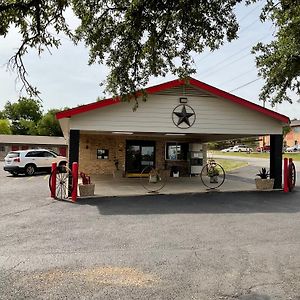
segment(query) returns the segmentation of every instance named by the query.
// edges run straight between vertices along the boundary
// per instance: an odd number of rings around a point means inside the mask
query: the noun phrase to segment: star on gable
[[[174,124],[178,127],[184,129],[191,127],[194,124],[196,116],[194,111],[191,106],[185,104],[181,104],[177,106],[176,106],[174,110],[173,109],[172,117]],[[187,110],[188,107],[188,112]],[[173,117],[176,116],[175,118]],[[177,121],[176,119],[177,116]]]

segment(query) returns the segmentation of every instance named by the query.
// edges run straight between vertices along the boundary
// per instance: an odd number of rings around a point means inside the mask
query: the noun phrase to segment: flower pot
[[[274,179],[267,179],[255,178],[256,188],[259,190],[269,190],[273,189],[274,183]]]
[[[210,176],[210,183],[218,183],[218,176],[216,175],[214,176]]]
[[[80,196],[93,196],[94,194],[95,186],[94,182],[93,184],[81,184],[77,185],[79,186],[79,192]]]
[[[151,175],[150,173],[149,179],[149,183],[157,183],[159,180],[159,176],[155,174],[156,175]]]

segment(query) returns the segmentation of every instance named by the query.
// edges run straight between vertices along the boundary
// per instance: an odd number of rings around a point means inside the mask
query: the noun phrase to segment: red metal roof
[[[217,96],[248,108],[252,110],[257,111],[267,116],[271,117],[284,123],[289,123],[290,121],[288,117],[261,106],[239,97],[224,91],[200,81],[190,77],[188,80],[188,85],[194,86],[203,90],[215,96]],[[69,118],[75,115],[93,110],[120,103],[120,98],[111,98],[81,106],[67,110],[56,113],[56,119]],[[171,81],[147,88],[146,91],[149,94],[153,94],[165,90],[184,85],[187,83],[185,80],[178,79]]]

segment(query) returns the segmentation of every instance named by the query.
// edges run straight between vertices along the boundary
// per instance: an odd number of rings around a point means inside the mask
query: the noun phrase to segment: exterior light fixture
[[[185,97],[180,97],[179,100],[180,103],[187,103],[188,101],[189,100]]]
[[[120,131],[122,132],[117,131],[115,132],[111,132],[114,134],[118,134],[131,135],[134,133],[132,132],[124,132]]]
[[[167,133],[164,135],[169,136],[184,136],[187,134],[181,133]]]

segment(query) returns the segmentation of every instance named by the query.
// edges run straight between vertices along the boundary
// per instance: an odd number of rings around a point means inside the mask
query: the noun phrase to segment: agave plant
[[[256,174],[258,176],[262,179],[268,179],[270,176],[269,171],[266,170],[266,168],[262,168],[259,172],[260,173]]]

